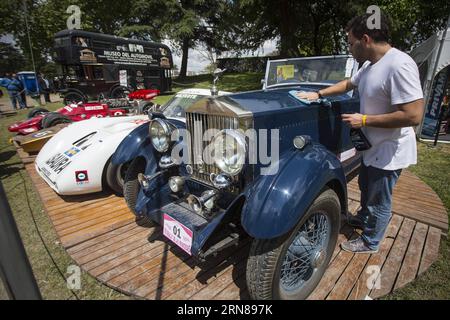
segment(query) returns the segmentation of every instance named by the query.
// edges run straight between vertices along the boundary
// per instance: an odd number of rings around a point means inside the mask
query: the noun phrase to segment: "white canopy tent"
[[[450,17],[447,24],[447,29],[439,32],[428,39],[419,46],[410,52],[411,57],[415,60],[419,68],[422,86],[424,92],[425,106],[424,119],[421,125],[417,128],[416,132],[419,138],[423,137],[423,132],[427,132],[430,137],[430,132],[435,130],[440,112],[442,102],[450,72]]]

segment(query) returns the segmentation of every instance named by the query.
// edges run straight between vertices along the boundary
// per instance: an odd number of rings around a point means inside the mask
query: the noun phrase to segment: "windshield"
[[[311,83],[335,83],[339,81],[352,76],[356,64],[353,58],[348,56],[341,56],[339,57],[327,57],[305,58],[278,60],[268,61],[268,66],[266,72],[265,83],[266,87],[291,83],[303,83],[307,82]]]
[[[170,100],[167,103],[163,108],[164,109],[163,114],[167,117],[185,117],[185,110],[190,106],[200,99],[205,97],[205,95],[192,94],[186,93],[179,93]]]

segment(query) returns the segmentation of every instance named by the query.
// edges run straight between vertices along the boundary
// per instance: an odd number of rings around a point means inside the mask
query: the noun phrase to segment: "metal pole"
[[[11,299],[24,300],[41,300],[42,298],[35,279],[15,222],[1,181],[0,182],[0,276],[2,279],[6,290]]]
[[[25,15],[25,22],[26,26],[27,34],[30,50],[31,59],[32,59],[33,70],[35,74],[36,88],[39,96],[38,101],[40,106],[41,104],[41,99],[40,92],[37,75],[35,63],[34,58],[33,50],[31,41],[31,37],[30,35],[28,22],[27,15],[28,14],[27,9],[26,0],[23,0],[24,11]]]

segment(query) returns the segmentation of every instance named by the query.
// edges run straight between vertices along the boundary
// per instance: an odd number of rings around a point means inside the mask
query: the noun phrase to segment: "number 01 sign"
[[[164,218],[163,229],[163,235],[165,236],[173,242],[178,246],[184,251],[190,255],[191,255],[191,248],[192,244],[193,232],[182,224],[174,219],[170,216],[164,213],[163,220]]]

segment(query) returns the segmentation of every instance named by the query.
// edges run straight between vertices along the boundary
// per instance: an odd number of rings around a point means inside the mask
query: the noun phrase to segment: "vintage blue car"
[[[314,91],[350,76],[357,70],[357,63],[349,56],[328,56],[268,61],[263,90],[202,98],[185,110],[186,122],[169,119],[162,114],[153,114],[145,144],[141,137],[131,135],[119,146],[113,162],[126,162],[133,156],[140,166],[133,165],[129,178],[133,182],[125,193],[133,193],[131,206],[138,217],[145,217],[159,224],[165,236],[189,255],[204,260],[245,239],[252,241],[246,272],[248,291],[253,299],[305,299],[317,285],[328,265],[335,247],[340,226],[340,216],[347,213],[347,181],[357,173],[361,156],[355,149],[350,136],[350,128],[342,122],[340,114],[359,112],[359,101],[355,92],[313,102],[300,100],[296,96],[297,91]]]

